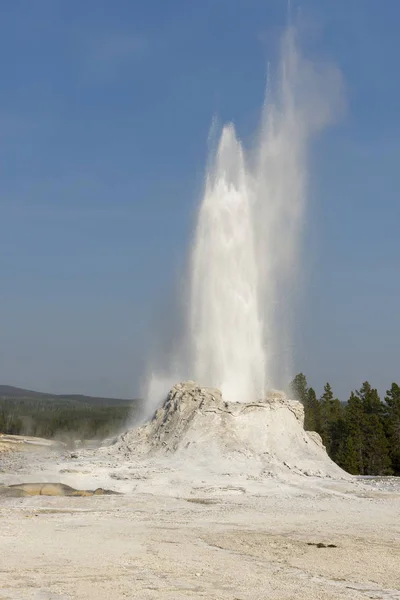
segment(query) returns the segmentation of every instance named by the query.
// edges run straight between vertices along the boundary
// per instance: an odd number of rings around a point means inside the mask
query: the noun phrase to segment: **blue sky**
[[[2,6],[0,49],[3,57],[0,84],[0,266],[2,279],[0,325],[0,382],[53,392],[74,392],[131,397],[139,392],[148,343],[160,321],[160,311],[183,264],[204,173],[209,128],[215,113],[221,121],[233,120],[243,140],[251,140],[256,130],[265,86],[266,62],[275,60],[278,41],[287,20],[286,0],[116,1],[7,0]],[[398,76],[400,5],[397,0],[326,0],[304,0],[299,7],[292,1],[292,11],[302,14],[306,54],[335,62],[342,71],[346,86],[347,110],[341,121],[319,138],[312,148],[310,201],[305,234],[307,252],[302,303],[299,307],[295,340],[295,371],[303,370],[319,393],[327,379],[342,399],[367,378],[382,391],[400,377],[400,200],[400,82]]]

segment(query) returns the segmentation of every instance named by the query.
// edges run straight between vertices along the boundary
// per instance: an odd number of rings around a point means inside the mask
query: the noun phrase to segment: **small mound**
[[[313,476],[342,478],[348,476],[328,456],[318,435],[314,432],[310,435],[304,429],[304,411],[301,403],[289,399],[281,392],[270,392],[265,400],[248,403],[232,403],[224,401],[218,389],[201,387],[192,381],[174,385],[163,406],[157,410],[152,420],[145,425],[122,434],[118,439],[114,447],[116,453],[140,455],[168,455],[205,466],[214,471],[230,472],[236,468],[251,474],[255,471],[264,476],[295,474]]]
[[[78,490],[62,483],[23,483],[7,486],[0,486],[0,495],[8,497],[25,497],[42,495],[45,496],[83,496],[106,495],[115,494],[119,493],[110,490],[106,490],[102,488],[98,488],[95,490]]]

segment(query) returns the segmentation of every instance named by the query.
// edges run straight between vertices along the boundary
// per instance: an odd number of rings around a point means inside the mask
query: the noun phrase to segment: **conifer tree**
[[[389,448],[389,455],[391,459],[391,465],[393,470],[396,475],[400,475],[400,386],[393,382],[391,388],[386,392],[384,412],[385,412],[385,423]]]
[[[320,408],[318,400],[314,389],[310,387],[307,392],[307,396],[306,403],[304,429],[307,431],[314,431],[319,432],[320,428]]]
[[[363,423],[364,417],[362,401],[357,395],[352,392],[345,408],[346,442],[345,442],[341,458],[341,462],[344,469],[353,474],[363,474],[364,454],[363,431]]]
[[[347,472],[351,474],[356,475],[360,474],[360,469],[359,456],[357,450],[355,446],[354,438],[350,436],[346,433],[339,447],[335,460],[339,466]]]
[[[299,401],[305,406],[307,401],[307,397],[308,389],[306,376],[302,373],[298,373],[294,378],[290,385],[291,392],[293,395],[294,399]]]
[[[331,415],[334,398],[333,394],[332,389],[329,383],[326,383],[324,387],[324,392],[321,397],[319,402],[320,408],[320,432],[321,437],[329,455],[331,455]]]
[[[318,401],[314,389],[308,386],[304,373],[298,373],[291,384],[292,397],[303,403],[305,416],[304,429],[318,432],[321,436],[329,456],[346,471],[352,474],[371,475],[385,475],[393,473],[400,476],[400,386],[394,382],[386,394],[385,402],[382,402],[377,391],[366,380],[358,392],[352,393],[347,403],[343,404],[335,397],[329,383],[325,384],[323,393]]]
[[[304,429],[307,431],[318,431],[319,423],[319,404],[315,392],[312,388],[308,388],[306,376],[302,373],[296,375],[291,384],[291,392],[294,398],[302,403],[304,407]]]
[[[337,463],[340,451],[346,440],[346,430],[343,405],[337,398],[333,398],[330,402],[329,407],[328,424],[329,446],[329,456]]]
[[[384,475],[390,473],[390,464],[389,449],[384,427],[384,408],[376,389],[372,388],[369,382],[365,382],[357,393],[362,403],[363,409],[362,436],[363,440],[363,475]]]

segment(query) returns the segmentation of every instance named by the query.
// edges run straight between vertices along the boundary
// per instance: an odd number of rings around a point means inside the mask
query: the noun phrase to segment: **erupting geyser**
[[[319,72],[296,51],[294,30],[289,30],[283,38],[280,68],[273,85],[269,80],[259,137],[254,151],[245,150],[231,123],[225,126],[209,162],[190,260],[189,297],[184,339],[176,352],[176,339],[168,348],[169,365],[151,375],[148,396],[148,414],[154,417],[143,426],[125,433],[116,442],[113,452],[149,456],[169,456],[176,466],[190,465],[192,478],[197,464],[202,479],[203,467],[220,478],[233,473],[259,481],[269,477],[318,476],[342,477],[346,475],[329,459],[318,435],[304,431],[304,410],[299,402],[287,399],[282,392],[271,392],[271,388],[279,386],[287,364],[293,294],[300,267],[300,244],[307,189],[307,155],[311,136],[327,123],[332,115],[332,101],[337,95],[339,79],[336,71],[331,69]]]
[[[292,304],[300,270],[301,238],[307,191],[307,157],[311,137],[329,122],[340,95],[340,77],[334,68],[319,69],[301,57],[296,47],[294,29],[289,29],[283,37],[279,70],[268,81],[266,97],[256,148],[251,151],[245,149],[236,134],[233,123],[223,127],[220,139],[210,159],[205,181],[205,189],[199,212],[190,264],[189,307],[186,323],[186,339],[180,356],[174,356],[174,369],[164,368],[164,380],[194,379],[202,385],[221,388],[223,398],[231,402],[247,402],[265,397],[266,389],[283,385],[282,375],[288,375]],[[153,375],[153,385],[158,379]]]
[[[236,137],[233,125],[228,125],[223,130],[214,162],[207,176],[205,195],[200,211],[192,260],[192,275],[190,329],[193,352],[193,374],[196,380],[220,388],[225,399],[237,401],[244,401],[261,397],[264,393],[266,360],[263,342],[263,328],[262,313],[260,309],[259,278],[254,220],[254,193],[251,188],[250,174],[246,170],[244,151]]]

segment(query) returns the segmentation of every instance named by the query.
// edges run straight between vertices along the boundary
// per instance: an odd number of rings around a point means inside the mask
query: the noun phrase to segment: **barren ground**
[[[124,493],[119,496],[76,498],[58,497],[0,498],[0,600],[35,599],[41,600],[84,599],[102,600],[127,598],[176,600],[194,598],[237,600],[336,599],[400,599],[400,482],[392,478],[348,481],[301,477],[285,481],[272,478],[261,480],[241,474],[219,476],[166,462],[142,462],[126,459],[117,461],[105,451],[92,450],[77,454],[35,451],[8,451],[0,453],[0,484],[39,481],[59,481],[80,488],[107,487]],[[317,543],[336,546],[318,548]]]

